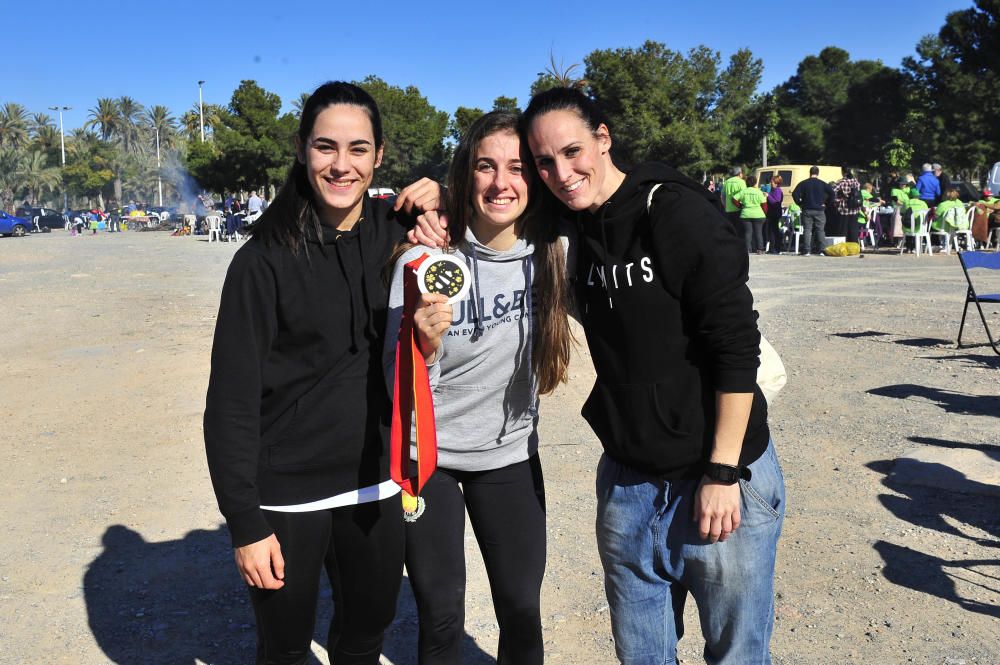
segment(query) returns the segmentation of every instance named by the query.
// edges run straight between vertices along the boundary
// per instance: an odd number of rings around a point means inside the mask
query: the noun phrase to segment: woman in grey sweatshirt
[[[556,219],[538,210],[533,165],[520,146],[514,114],[493,112],[473,123],[457,150],[449,173],[448,226],[453,245],[445,251],[463,260],[471,269],[471,286],[467,298],[450,306],[443,295],[423,295],[413,317],[419,346],[428,365],[433,395],[438,446],[438,468],[420,492],[428,507],[419,519],[406,525],[406,566],[419,611],[419,665],[458,665],[464,629],[464,533],[466,509],[484,557],[500,631],[497,664],[540,665],[543,661],[540,609],[540,589],[545,567],[545,512],[542,473],[538,455],[537,414],[538,394],[549,392],[567,377],[571,336],[568,324],[566,249],[557,232]],[[441,254],[441,250],[413,246],[396,261],[391,286],[384,364],[390,385],[403,300],[403,266],[423,254]]]

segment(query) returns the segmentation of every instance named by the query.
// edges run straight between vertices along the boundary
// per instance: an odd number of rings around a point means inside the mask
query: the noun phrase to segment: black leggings
[[[257,665],[298,665],[308,662],[315,621],[321,570],[325,568],[333,592],[334,614],[328,633],[328,649],[331,665],[376,665],[379,661],[385,630],[393,620],[402,576],[404,534],[400,499],[398,495],[380,501],[304,513],[263,512],[276,534],[285,563],[285,585],[279,590],[249,589],[256,617],[258,638]]]
[[[419,615],[419,665],[458,665],[464,631],[464,602],[466,579],[464,540],[465,512],[466,508],[484,559],[500,631],[497,665],[542,665],[543,647],[540,611],[540,589],[544,573],[546,552],[544,492],[541,465],[536,454],[529,460],[496,470],[465,472],[439,468],[421,492],[426,502],[426,511],[417,521],[406,525],[406,567],[415,596]]]

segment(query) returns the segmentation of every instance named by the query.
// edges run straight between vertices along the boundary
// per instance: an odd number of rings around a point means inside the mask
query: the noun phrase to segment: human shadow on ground
[[[978,415],[1000,417],[1000,397],[993,395],[973,395],[926,386],[911,384],[898,384],[867,390],[869,394],[900,399],[910,399],[916,397],[935,402],[949,413],[953,413],[965,415]]]
[[[981,451],[993,460],[1000,462],[1000,445],[973,443],[950,441],[932,437],[912,436],[908,439],[914,443],[952,449],[969,449]]]
[[[215,665],[244,665],[255,661],[255,620],[247,591],[235,568],[228,531],[224,526],[214,530],[193,530],[181,539],[162,542],[148,542],[137,532],[122,525],[109,526],[103,537],[103,551],[90,563],[82,581],[90,630],[109,661],[121,665],[191,665],[198,661]],[[417,623],[415,606],[408,581],[404,578],[395,620],[387,632],[384,654],[396,665],[416,665]],[[326,634],[333,611],[330,591],[324,574],[313,641],[325,648]],[[463,663],[492,664],[496,661],[480,649],[467,634],[463,643]],[[314,656],[308,662],[317,665],[322,662]]]
[[[874,331],[865,331],[861,332],[856,332],[834,333],[833,336],[835,336],[847,339],[855,339],[867,337],[877,337],[888,336],[889,333]]]
[[[921,348],[945,345],[954,346],[954,340],[934,338],[911,338],[909,339],[903,339],[893,340],[894,343],[906,346],[917,347]]]
[[[898,519],[923,528],[935,530],[985,547],[1000,547],[1000,498],[976,493],[982,484],[968,479],[958,471],[945,465],[910,460],[906,463],[926,466],[923,471],[934,474],[956,487],[963,487],[963,493],[900,482],[892,473],[895,463],[894,459],[867,463],[868,468],[883,474],[882,484],[896,494],[879,494],[879,501]],[[951,560],[880,540],[873,545],[882,557],[885,565],[883,573],[890,582],[955,603],[966,610],[1000,618],[1000,607],[959,595],[956,582],[961,581],[984,591],[989,595],[1000,593],[1000,579],[979,569],[1000,565],[1000,558]],[[977,445],[933,439],[921,440],[914,438],[914,442],[954,448],[981,448]],[[985,538],[972,534],[973,530],[988,534]],[[970,527],[968,532],[953,522]]]
[[[963,367],[972,366],[993,369],[1000,369],[1000,356],[991,353],[991,355],[957,354],[951,354],[943,356],[915,356],[919,359],[957,361],[963,362]],[[986,348],[990,348],[990,344],[985,343],[981,344],[963,344],[963,349],[976,348],[982,347]]]

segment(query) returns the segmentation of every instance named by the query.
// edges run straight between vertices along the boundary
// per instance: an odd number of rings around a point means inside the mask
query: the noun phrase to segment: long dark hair
[[[596,133],[601,124],[608,125],[608,120],[596,103],[577,89],[562,87],[555,87],[534,95],[520,118],[520,127],[524,136],[529,131],[533,122],[540,116],[553,111],[562,110],[575,112],[592,132]]]
[[[538,286],[534,309],[537,314],[538,334],[533,337],[532,362],[541,394],[548,394],[567,379],[573,337],[568,322],[568,284],[564,250],[559,238],[556,216],[545,214],[541,205],[539,178],[531,159],[521,162],[529,184],[529,203],[522,217],[517,221],[519,234],[534,246],[537,270],[535,282]],[[518,115],[500,111],[484,114],[472,124],[460,142],[449,169],[446,201],[449,234],[453,245],[461,242],[472,219],[471,198],[479,144],[487,137],[497,133],[518,134]],[[527,154],[526,144],[521,136],[522,154]]]
[[[519,120],[519,132],[525,145],[533,123],[539,117],[553,111],[568,111],[577,115],[592,134],[597,137],[599,128],[602,124],[608,127],[607,117],[594,101],[575,88],[555,87],[534,95]],[[543,207],[552,211],[565,211],[566,208],[547,187],[543,187]],[[612,145],[610,152],[611,162],[619,169],[623,169],[626,165],[620,162]]]
[[[306,227],[311,223],[317,236],[322,237],[321,223],[315,209],[315,194],[309,181],[305,165],[295,158],[285,182],[263,214],[248,230],[267,245],[274,243],[290,247],[296,252],[305,247]],[[305,145],[314,127],[318,115],[330,105],[343,104],[359,107],[366,112],[371,122],[376,150],[383,145],[383,134],[380,112],[374,99],[366,91],[351,83],[336,81],[325,83],[317,88],[310,96],[303,107],[297,132],[300,145]]]

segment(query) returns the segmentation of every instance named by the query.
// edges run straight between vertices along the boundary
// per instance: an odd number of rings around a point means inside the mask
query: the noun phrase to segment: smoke
[[[184,167],[176,154],[168,157],[162,168],[162,177],[173,186],[179,197],[178,212],[183,213],[195,213],[199,196],[203,190]]]

